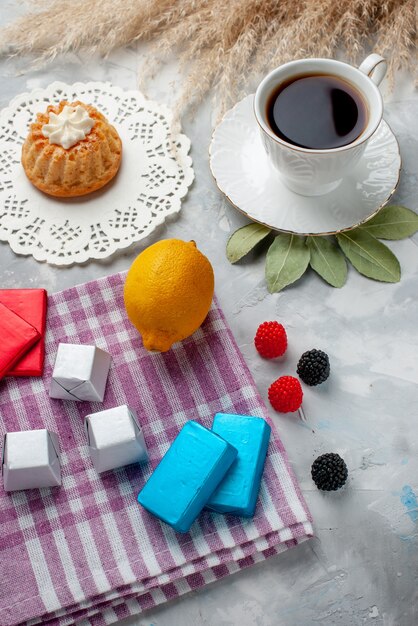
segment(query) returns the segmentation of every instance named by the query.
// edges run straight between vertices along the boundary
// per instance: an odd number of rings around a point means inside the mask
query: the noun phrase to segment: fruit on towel
[[[333,491],[337,490],[343,486],[347,480],[348,472],[346,464],[342,458],[337,453],[326,453],[317,458],[312,465],[311,472],[312,478],[319,490]]]
[[[129,319],[142,336],[144,347],[150,351],[168,351],[174,342],[183,340],[194,333],[204,321],[210,308],[214,291],[214,276],[213,269],[208,259],[198,250],[194,241],[187,242],[176,239],[166,239],[149,246],[135,259],[127,275],[124,291],[124,300]]]
[[[300,358],[297,367],[297,372],[302,381],[309,386],[315,386],[325,381],[329,377],[330,371],[329,356],[324,352],[313,348],[312,350],[304,352]]]
[[[268,391],[268,395],[270,403],[276,411],[284,413],[297,411],[300,407],[302,403],[303,392],[299,381],[295,377],[289,376],[283,376],[273,382]]]
[[[254,340],[255,346],[260,355],[265,358],[275,358],[283,355],[287,348],[287,337],[285,329],[282,324],[275,321],[266,322],[261,323],[258,328]]]

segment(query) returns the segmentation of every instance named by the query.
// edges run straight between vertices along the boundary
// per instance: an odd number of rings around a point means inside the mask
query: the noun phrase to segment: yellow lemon
[[[169,350],[172,344],[189,336],[200,327],[207,315],[212,301],[214,289],[214,276],[213,269],[208,259],[196,247],[195,241],[187,242],[176,239],[166,239],[149,246],[135,259],[127,275],[124,290],[124,300],[129,319],[142,336],[144,347],[148,350],[163,352]]]

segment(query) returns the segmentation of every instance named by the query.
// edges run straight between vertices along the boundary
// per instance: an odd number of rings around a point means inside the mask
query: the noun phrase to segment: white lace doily
[[[150,234],[167,216],[180,210],[181,202],[194,178],[191,159],[188,155],[191,141],[183,134],[171,135],[172,114],[166,106],[148,100],[138,91],[125,91],[109,83],[94,82],[69,84],[54,82],[46,88],[19,95],[0,114],[0,240],[7,241],[16,254],[31,255],[37,260],[57,265],[68,265],[106,257]],[[57,199],[46,195],[36,189],[28,180],[21,164],[21,146],[28,132],[28,124],[51,103],[55,104],[64,99],[71,101],[78,100],[96,106],[117,129],[123,144],[122,164],[115,180],[100,191],[83,197],[71,199]]]

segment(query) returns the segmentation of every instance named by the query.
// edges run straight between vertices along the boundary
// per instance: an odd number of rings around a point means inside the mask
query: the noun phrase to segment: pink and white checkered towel
[[[311,518],[274,427],[255,516],[251,520],[207,512],[202,513],[188,534],[179,535],[137,505],[136,496],[185,422],[194,418],[209,427],[215,413],[219,411],[262,416],[269,421],[267,412],[220,308],[214,304],[204,325],[191,337],[164,354],[149,354],[143,348],[140,337],[126,317],[123,302],[124,274],[118,274],[63,291],[49,298],[45,373],[42,379],[8,379],[0,382],[0,432],[45,428],[58,433],[62,452],[62,487],[6,493],[0,488],[0,625],[9,626],[27,622],[63,626],[79,622],[86,626],[103,626],[181,595],[278,553],[303,541],[312,535]],[[90,462],[83,423],[84,415],[126,403],[136,411],[143,429],[150,456],[149,464],[134,465],[98,475]],[[113,358],[104,403],[81,403],[49,399],[48,391],[58,342],[94,344],[110,352]]]

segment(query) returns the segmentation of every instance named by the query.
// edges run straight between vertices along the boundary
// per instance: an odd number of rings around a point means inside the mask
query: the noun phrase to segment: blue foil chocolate
[[[247,517],[253,517],[255,510],[266,456],[271,432],[271,428],[264,419],[258,417],[218,413],[214,418],[212,431],[219,435],[238,450],[237,459],[225,477],[207,503],[207,507],[218,512],[232,514]]]
[[[224,477],[237,455],[236,449],[213,432],[193,421],[189,421],[184,426],[139,494],[138,501],[143,507],[177,531],[183,533],[188,531],[212,494]]]

